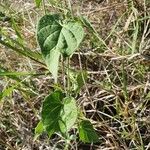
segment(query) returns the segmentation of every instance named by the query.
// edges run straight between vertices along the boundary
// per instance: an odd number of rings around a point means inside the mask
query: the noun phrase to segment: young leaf
[[[61,102],[63,98],[63,93],[60,91],[56,91],[54,92],[47,97],[46,98],[44,102],[43,101],[42,112],[42,122],[44,127],[48,133],[50,137],[54,132],[60,131],[59,124],[58,122],[60,118],[60,113],[62,109],[63,104]]]
[[[84,81],[88,80],[87,79],[87,72],[85,71],[79,71],[69,70],[69,77],[72,84],[72,89],[75,93],[79,93],[81,88],[84,86]]]
[[[75,123],[76,122],[78,113],[76,103],[74,98],[72,97],[66,97],[65,99],[64,97],[63,104],[64,105],[62,110],[61,113],[61,120],[59,122],[60,128],[63,133],[64,133],[70,130]]]
[[[55,79],[55,83],[57,80],[57,76],[60,53],[61,54],[66,57],[67,57],[73,54],[73,53],[77,48],[81,42],[83,38],[84,34],[84,31],[82,27],[79,23],[74,21],[69,21],[71,22],[64,20],[64,22],[58,14],[53,14],[55,15],[46,15],[42,17],[39,21],[37,29],[37,39],[41,49],[41,51],[47,64],[48,68],[54,77]]]
[[[39,121],[39,122],[35,128],[35,129],[34,142],[39,136],[39,135],[43,133],[44,131],[44,129],[42,121]]]
[[[35,0],[36,6],[39,7],[40,7],[40,5],[42,1],[43,0]]]
[[[36,127],[35,130],[35,134],[41,134],[44,130],[43,124],[42,121],[39,121],[39,122]]]
[[[12,94],[13,90],[17,88],[18,85],[19,87],[20,83],[20,82],[17,83],[9,87],[6,87],[5,90],[4,88],[2,92],[0,92],[0,103],[4,97],[9,96]]]
[[[80,122],[79,127],[79,134],[80,140],[86,143],[93,143],[91,142],[95,143],[99,141],[99,138],[94,129],[90,121],[86,120],[84,120]]]

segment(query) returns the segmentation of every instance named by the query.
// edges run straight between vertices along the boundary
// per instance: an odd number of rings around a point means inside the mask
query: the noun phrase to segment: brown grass
[[[72,57],[71,62],[72,69],[85,69],[88,73],[88,79],[86,84],[82,90],[76,98],[77,102],[86,116],[91,120],[95,127],[97,132],[100,136],[100,142],[96,144],[87,144],[79,142],[77,133],[73,129],[71,132],[78,138],[70,143],[69,149],[76,150],[146,150],[150,149],[150,72],[150,58],[149,54],[150,48],[150,5],[149,0],[133,0],[133,4],[126,0],[91,0],[73,1],[72,6],[75,15],[83,15],[87,17],[102,39],[98,39],[86,28],[86,35],[83,43],[80,48],[80,53],[76,52]],[[0,102],[0,150],[10,149],[11,150],[39,150],[64,149],[64,141],[59,135],[55,135],[49,140],[45,132],[39,139],[34,141],[34,130],[40,117],[40,109],[43,99],[49,92],[53,90],[53,79],[47,72],[44,65],[32,60],[17,53],[4,45],[0,45],[0,72],[6,69],[10,72],[34,72],[38,75],[32,76],[23,76],[19,77],[19,81],[12,76],[4,76],[0,77],[0,90],[3,92],[12,87],[12,91],[5,94]],[[37,20],[44,14],[43,6],[38,9],[32,1],[20,0],[22,1],[1,0],[0,8],[8,17],[13,16],[19,28],[23,44],[30,49],[35,52],[39,51],[35,36],[35,29]],[[16,38],[16,34],[9,22],[0,20],[1,30],[3,33],[12,38]],[[46,4],[46,9],[51,12],[57,12],[58,9]],[[63,84],[62,76],[60,73],[59,80]],[[103,39],[107,46],[104,46],[101,40]],[[3,8],[1,5],[9,7]]]

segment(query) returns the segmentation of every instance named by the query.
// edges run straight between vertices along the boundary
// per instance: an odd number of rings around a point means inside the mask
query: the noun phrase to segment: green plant
[[[64,61],[63,60],[65,74],[67,75],[67,85],[65,85],[64,89],[59,90],[57,89],[45,98],[44,103],[43,101],[41,116],[41,120],[35,129],[36,137],[44,131],[48,133],[49,137],[55,133],[60,133],[66,140],[66,147],[71,139],[71,135],[69,133],[70,130],[76,127],[79,133],[80,140],[86,143],[98,142],[99,138],[94,129],[90,121],[86,119],[81,114],[74,97],[72,97],[73,93],[72,92],[73,90],[76,94],[84,84],[86,77],[86,73],[82,71],[77,73],[75,73],[71,70],[69,62],[71,56],[79,46],[83,39],[84,35],[84,31],[81,23],[76,19],[72,19],[72,17],[65,17],[60,14],[46,14],[39,20],[37,28],[37,39],[44,59],[47,66],[49,70],[52,74],[54,78],[55,84],[58,83],[58,75],[60,57],[62,57]]]
[[[44,0],[22,1],[18,2],[11,0],[3,0],[0,4],[0,69],[0,106],[1,110],[0,117],[0,149],[94,149],[132,149],[147,150],[150,148],[149,139],[149,111],[150,105],[149,70],[149,53],[150,43],[149,38],[150,32],[149,28],[150,24],[149,4],[148,0],[142,2],[130,0],[122,2],[90,0],[84,0],[80,1],[74,0],[67,0],[63,1],[57,0]],[[47,47],[41,42],[37,47],[37,41],[35,37],[35,27],[38,18],[45,15],[49,17],[47,21],[53,29],[58,33],[54,35],[47,30],[47,25],[40,29],[46,28],[46,33],[42,37],[53,37],[50,41],[46,42]],[[70,32],[69,26],[70,22],[80,28],[83,36],[79,36],[80,43],[77,46],[74,39],[67,45],[63,39],[58,37],[62,32],[64,26],[68,26],[66,30]],[[54,51],[59,54],[58,61],[53,57]],[[100,137],[96,133],[92,124],[94,124]],[[60,49],[60,40],[65,47]],[[40,52],[38,47],[42,47],[42,53]],[[33,1],[37,2],[35,9]],[[42,32],[38,35],[39,31],[36,33],[39,37]],[[58,39],[52,42],[54,38]],[[57,62],[52,64],[53,60]],[[41,106],[42,100],[44,105]],[[50,47],[49,44],[54,47]]]

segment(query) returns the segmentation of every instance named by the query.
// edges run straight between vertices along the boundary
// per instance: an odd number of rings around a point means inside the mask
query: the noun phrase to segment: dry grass
[[[70,143],[70,149],[75,150],[146,150],[150,150],[150,4],[149,0],[133,0],[133,4],[126,0],[91,0],[73,1],[72,6],[74,14],[87,16],[98,33],[100,38],[97,38],[87,30],[87,34],[79,52],[74,53],[71,63],[73,69],[83,69],[88,71],[88,80],[85,86],[76,98],[79,105],[87,118],[91,119],[101,139],[99,143],[95,144],[86,144],[79,142],[78,137],[75,130],[71,131],[78,138]],[[44,98],[54,87],[52,78],[48,73],[42,61],[35,61],[18,53],[3,45],[0,45],[0,71],[8,70],[10,72],[23,72],[34,73],[34,75],[18,76],[9,75],[0,77],[0,98],[2,99],[0,102],[0,150],[10,149],[11,150],[37,150],[64,149],[64,140],[58,135],[54,135],[50,140],[45,133],[39,139],[34,142],[34,130],[40,117],[40,107]],[[44,13],[43,6],[38,10],[32,0],[23,0],[17,1],[5,0],[1,0],[0,8],[8,17],[13,16],[18,27],[18,30],[21,36],[20,41],[25,47],[35,52],[39,51],[35,37],[35,26],[37,21]],[[10,38],[17,39],[15,30],[9,21],[0,20],[1,31]],[[52,7],[46,3],[47,10],[54,12],[59,11]],[[14,47],[24,49],[19,45],[12,43]],[[62,76],[60,73],[59,80],[63,84]]]

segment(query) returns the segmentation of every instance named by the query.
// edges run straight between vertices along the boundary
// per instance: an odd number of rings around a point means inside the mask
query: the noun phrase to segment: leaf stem
[[[66,86],[66,82],[65,69],[65,65],[64,61],[63,56],[61,56],[62,68],[62,73],[63,85],[65,93],[67,93]]]
[[[68,56],[67,61],[67,95],[70,96],[70,90],[71,92],[70,85],[70,74],[69,76],[70,70],[69,71],[70,67],[70,58]]]

